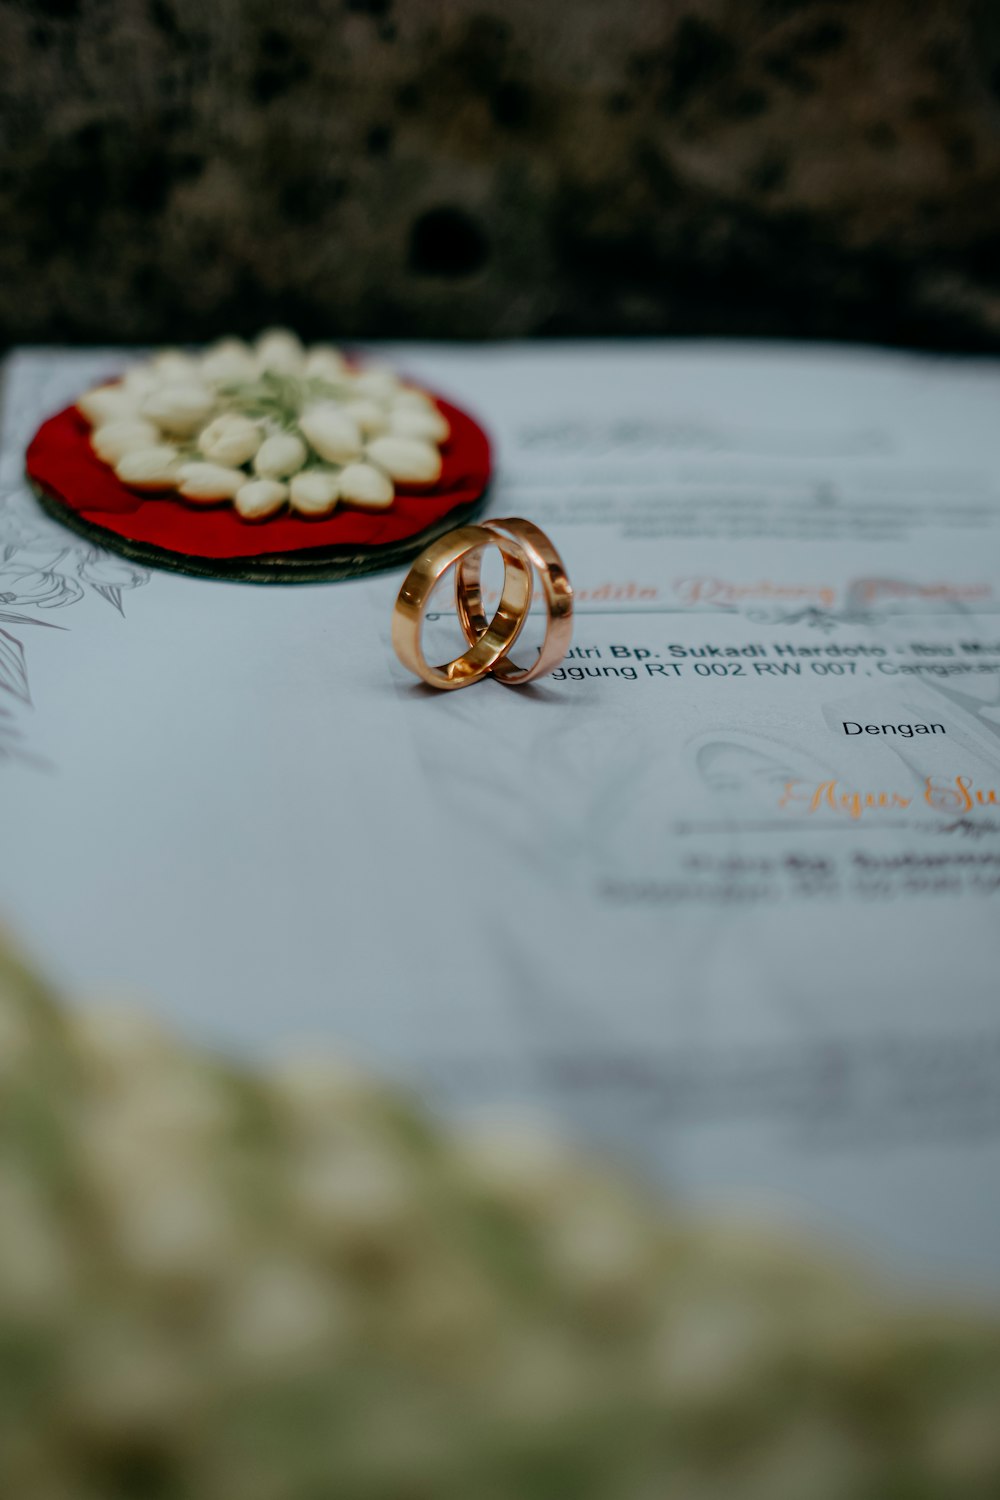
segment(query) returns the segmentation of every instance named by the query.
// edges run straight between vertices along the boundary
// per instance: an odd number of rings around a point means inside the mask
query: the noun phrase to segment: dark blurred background
[[[650,0],[617,6],[602,0],[316,0],[0,0],[3,75],[0,132],[0,341],[184,341],[286,321],[307,336],[480,337],[686,333],[845,337],[958,349],[1000,346],[1000,4],[995,0]]]

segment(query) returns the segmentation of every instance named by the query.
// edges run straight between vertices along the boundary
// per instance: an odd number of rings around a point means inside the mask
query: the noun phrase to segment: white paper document
[[[556,674],[520,691],[490,681],[458,693],[432,693],[407,676],[390,649],[391,608],[402,574],[328,585],[244,586],[147,571],[91,548],[44,517],[21,480],[24,447],[39,421],[126,360],[114,351],[19,353],[7,364],[0,526],[0,913],[67,985],[140,994],[191,1033],[229,1050],[262,1052],[329,1037],[455,1111],[536,1106],[700,1202],[760,1204],[874,1252],[906,1275],[1000,1282],[1000,364],[845,349],[650,343],[378,350],[482,419],[496,441],[497,473],[488,513],[533,519],[561,550],[577,594],[574,648]],[[444,660],[455,637],[444,592],[426,634]]]

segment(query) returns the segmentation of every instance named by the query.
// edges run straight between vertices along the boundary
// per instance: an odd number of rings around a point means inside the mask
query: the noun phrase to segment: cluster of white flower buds
[[[332,345],[305,346],[290,330],[269,330],[252,345],[231,337],[212,345],[200,356],[169,350],[129,369],[119,383],[92,388],[76,404],[92,428],[91,447],[128,487],[151,493],[175,492],[197,506],[231,503],[244,520],[264,520],[286,506],[303,517],[328,517],[340,503],[368,510],[384,510],[393,504],[396,484],[434,484],[442,472],[441,446],[449,436],[449,423],[429,394],[382,367],[355,367]]]

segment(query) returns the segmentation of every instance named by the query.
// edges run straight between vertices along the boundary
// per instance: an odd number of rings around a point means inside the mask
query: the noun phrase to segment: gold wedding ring
[[[543,532],[529,521],[513,518],[460,527],[432,544],[417,559],[403,583],[393,612],[392,641],[401,663],[431,687],[449,690],[469,685],[492,673],[507,685],[521,685],[553,670],[568,650],[572,629],[572,589],[559,555]],[[455,568],[456,609],[469,649],[463,655],[438,667],[427,664],[422,645],[423,623],[434,588],[451,567]],[[533,595],[533,571],[540,578],[547,611],[546,632],[536,661],[523,668],[507,657],[528,617]],[[498,548],[504,561],[504,578],[499,604],[489,620],[483,604],[481,574],[483,553],[490,545]]]
[[[483,528],[512,538],[521,544],[541,582],[547,610],[546,630],[537,660],[528,667],[518,667],[505,653],[489,670],[506,685],[520,685],[534,680],[553,670],[566,655],[572,638],[573,591],[560,556],[544,532],[522,517],[483,521]],[[470,643],[482,637],[488,626],[481,593],[481,551],[465,555],[456,569],[456,606],[463,632]]]
[[[427,548],[417,559],[403,583],[393,612],[392,641],[401,663],[430,686],[447,690],[466,686],[485,677],[515,641],[527,618],[533,591],[531,566],[521,545],[478,525],[459,527]],[[480,554],[488,546],[498,546],[504,561],[504,583],[498,608],[486,630],[475,638],[465,654],[441,666],[432,668],[425,659],[421,642],[423,620],[432,591],[447,570],[471,555]]]

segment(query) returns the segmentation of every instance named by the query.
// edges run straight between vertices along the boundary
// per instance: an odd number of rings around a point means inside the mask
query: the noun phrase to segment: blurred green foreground
[[[857,1271],[804,1247],[739,1228],[693,1222],[535,1133],[476,1137],[441,1128],[411,1102],[333,1060],[245,1074],[170,1038],[145,1016],[67,1010],[0,942],[0,1495],[7,1500],[633,1500],[965,1500],[1000,1496],[1000,1321],[953,1308],[903,1305]]]

